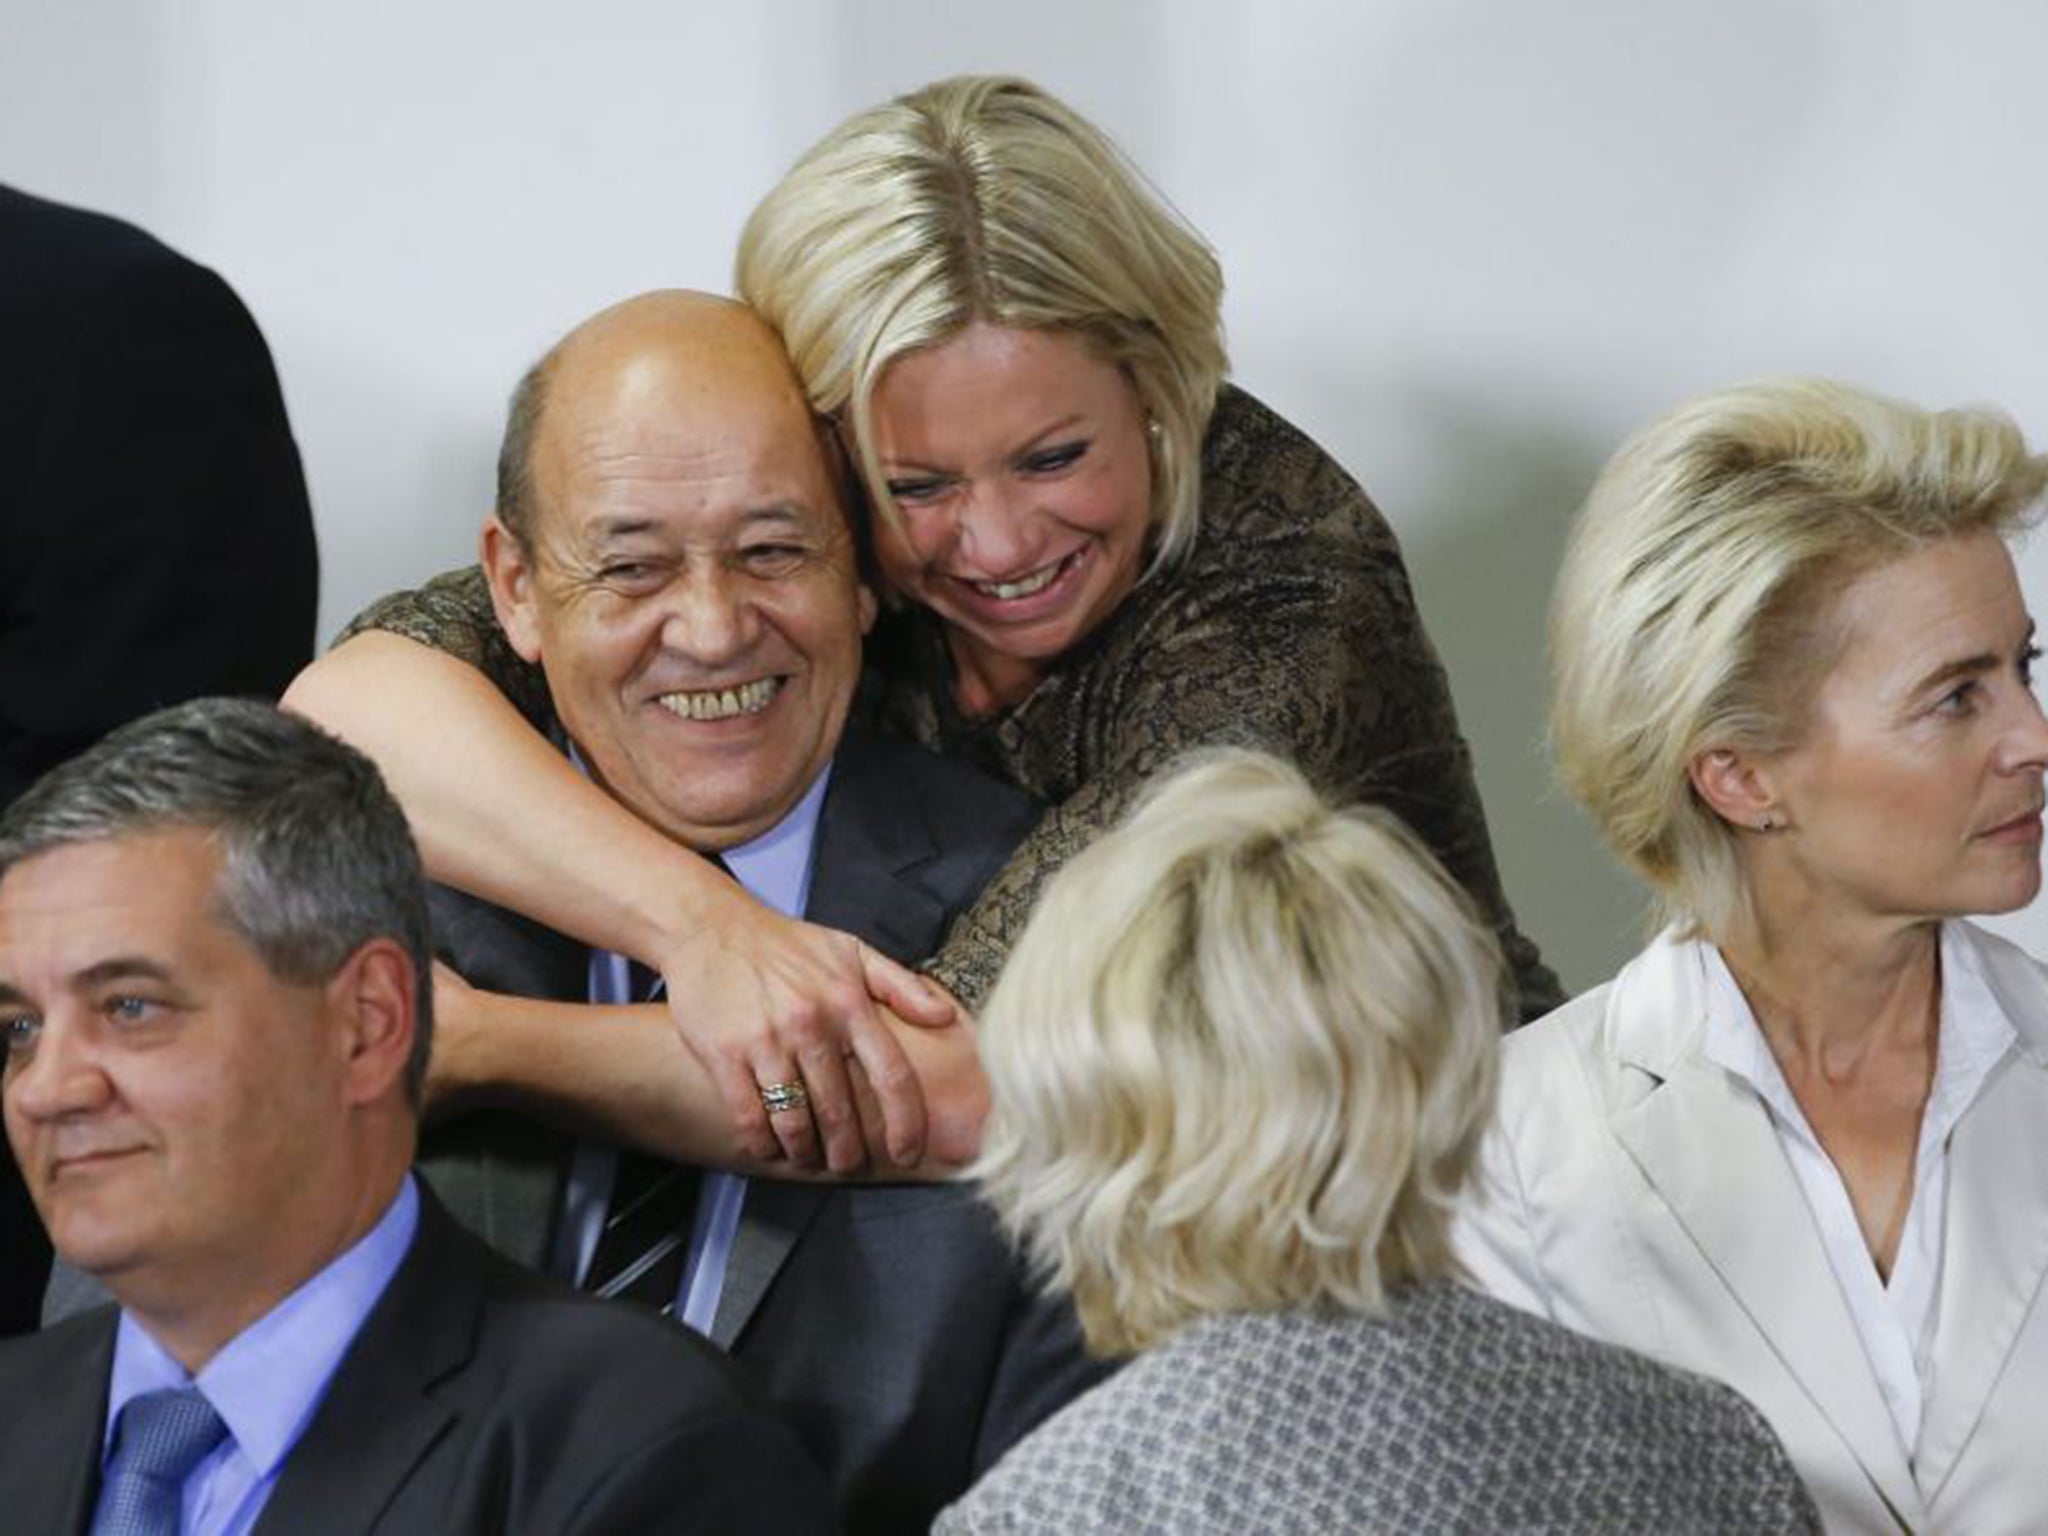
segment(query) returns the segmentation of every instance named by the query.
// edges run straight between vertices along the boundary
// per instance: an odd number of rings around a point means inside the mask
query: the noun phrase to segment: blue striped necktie
[[[196,1388],[156,1390],[133,1398],[121,1411],[115,1452],[92,1529],[92,1536],[179,1536],[183,1485],[192,1471],[225,1438],[226,1427],[214,1408]]]
[[[627,1300],[674,1317],[701,1180],[699,1171],[634,1149],[619,1150],[606,1217],[582,1287],[601,1298]],[[651,1000],[663,995],[663,979],[639,961],[628,964],[627,996],[637,1001]],[[714,852],[702,855],[724,876],[738,879],[722,856]]]
[[[673,1317],[687,1252],[699,1181],[698,1171],[635,1150],[620,1149],[604,1225],[583,1285],[585,1290],[602,1298],[627,1300]],[[658,977],[635,961],[629,967],[629,996],[645,1000],[655,994]]]

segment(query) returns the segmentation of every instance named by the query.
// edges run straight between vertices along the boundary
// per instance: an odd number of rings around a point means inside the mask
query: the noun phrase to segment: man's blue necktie
[[[190,1473],[223,1439],[227,1430],[219,1415],[196,1388],[157,1390],[132,1399],[121,1412],[113,1457],[91,1536],[178,1536],[183,1485]]]
[[[698,1171],[631,1149],[620,1150],[605,1221],[582,1288],[602,1298],[627,1300],[673,1317],[685,1264],[700,1180]],[[660,977],[637,961],[629,964],[628,994],[637,1000],[660,996]]]

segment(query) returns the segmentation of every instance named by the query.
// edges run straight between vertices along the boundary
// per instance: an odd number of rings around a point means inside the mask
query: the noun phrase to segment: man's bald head
[[[607,309],[562,341],[518,388],[501,471],[506,493],[483,533],[482,558],[500,624],[515,652],[542,667],[556,713],[595,781],[647,821],[697,849],[732,848],[777,826],[829,766],[858,682],[862,639],[875,611],[862,580],[843,478],[827,432],[813,414],[774,333],[746,307],[704,295],[662,291]]]
[[[822,460],[836,485],[845,486],[844,465],[828,430],[814,418],[778,336],[752,309],[729,298],[678,288],[648,292],[605,309],[567,334],[521,378],[511,398],[497,466],[497,518],[525,549],[532,549],[545,499],[537,471],[547,438],[559,432],[573,433],[658,389],[677,401],[702,393],[764,414],[799,416],[810,425]]]

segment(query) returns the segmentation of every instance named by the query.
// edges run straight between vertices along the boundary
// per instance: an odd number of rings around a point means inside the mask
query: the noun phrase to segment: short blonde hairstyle
[[[1314,1305],[1378,1312],[1392,1287],[1453,1272],[1447,1222],[1492,1108],[1497,1040],[1507,1016],[1496,944],[1421,844],[1389,814],[1373,808],[1332,809],[1291,766],[1261,754],[1233,749],[1199,757],[1159,782],[1127,822],[1073,859],[1048,886],[990,1000],[979,1034],[994,1105],[974,1178],[1044,1280],[1072,1294],[1091,1349],[1106,1354],[1134,1353],[1203,1314]]]
[[[1220,322],[1222,279],[1213,251],[1149,187],[1108,137],[1053,96],[1025,80],[998,76],[965,76],[937,82],[848,120],[806,154],[752,213],[740,240],[736,290],[780,331],[817,411],[850,424],[860,470],[880,516],[899,516],[874,448],[870,399],[886,367],[906,352],[943,343],[973,323],[1070,333],[1128,377],[1151,421],[1154,571],[1186,550],[1199,520],[1202,440],[1227,363]]]
[[[1724,937],[1749,909],[1739,834],[1696,794],[1688,766],[1709,749],[1779,752],[1800,740],[1814,692],[1835,664],[1843,643],[1831,596],[1858,575],[1936,542],[1988,531],[2005,537],[2032,523],[2048,474],[2048,460],[2030,455],[2019,429],[2004,415],[1984,409],[1931,412],[1829,380],[1788,378],[1749,383],[1691,402],[1639,432],[1601,472],[1571,536],[1551,608],[1552,740],[1563,783],[1585,806],[1613,850],[1654,888],[1663,919],[1710,938]]]

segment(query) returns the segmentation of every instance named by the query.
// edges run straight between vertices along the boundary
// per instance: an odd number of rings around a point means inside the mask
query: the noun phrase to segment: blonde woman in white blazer
[[[1764,1411],[1835,1532],[2043,1532],[2048,1515],[2048,978],[2031,958],[1963,919],[2023,906],[2038,890],[2047,724],[2029,686],[2034,636],[2003,540],[2034,517],[2048,472],[2007,419],[1986,411],[1930,413],[1822,380],[1777,380],[1729,390],[1684,408],[1640,433],[1603,472],[1576,527],[1553,609],[1553,735],[1563,776],[1613,847],[1656,891],[1669,926],[1615,978],[1507,1041],[1500,1117],[1457,1239],[1468,1270],[1485,1289],[1545,1316],[1729,1382]]]

